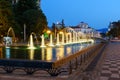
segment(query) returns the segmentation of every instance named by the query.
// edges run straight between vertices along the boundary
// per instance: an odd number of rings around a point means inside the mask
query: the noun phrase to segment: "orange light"
[[[48,34],[52,32],[50,31],[49,29],[47,32]]]

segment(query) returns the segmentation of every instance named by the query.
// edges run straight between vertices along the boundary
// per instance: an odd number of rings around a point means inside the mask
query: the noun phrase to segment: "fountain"
[[[30,36],[30,40],[28,46],[29,46],[28,49],[35,49],[33,39],[33,35],[34,35],[38,45],[38,41],[35,33],[33,31]]]
[[[44,35],[42,33],[41,40],[42,38],[41,42],[41,46],[39,47],[47,47],[45,46]]]
[[[68,44],[68,34],[66,32],[66,44]]]
[[[50,41],[49,46],[53,47],[54,46],[53,43],[52,34],[50,34]]]
[[[30,35],[30,43],[28,45],[30,49],[33,48],[34,48],[33,39],[33,37],[34,36]]]
[[[24,46],[21,45],[9,46],[11,48],[0,47],[2,48],[2,52],[0,54],[0,64],[4,70],[5,70],[10,73],[11,72],[16,69],[24,69],[28,74],[32,74],[34,72],[38,70],[45,70],[49,73],[54,76],[54,72],[56,76],[57,69],[56,68],[58,67],[52,67],[57,65],[54,65],[54,63],[59,62],[57,66],[61,65],[61,61],[60,63],[59,60],[63,61],[62,64],[63,65],[64,65],[64,61],[65,59],[65,65],[68,58],[68,61],[70,61],[69,59],[73,57],[74,57],[74,54],[76,54],[78,55],[78,53],[77,52],[84,48],[88,43],[86,42],[93,42],[92,40],[86,39],[80,39],[81,35],[77,35],[79,34],[71,29],[69,30],[72,30],[68,32],[66,31],[62,33],[61,34],[63,35],[60,35],[60,33],[57,34],[57,43],[55,40],[53,43],[53,36],[54,35],[50,34],[50,41],[48,45],[48,47],[45,43],[44,35],[41,35],[41,45],[38,46],[33,43],[35,42],[33,38],[34,36],[37,42],[38,42],[36,35],[33,31],[30,35],[30,37],[29,46],[24,45]],[[13,31],[11,27],[8,31],[7,35],[9,35],[10,31],[13,33]],[[61,46],[56,46],[56,45],[60,45]],[[80,59],[82,59],[82,57],[79,58]],[[85,54],[87,54],[86,51]],[[75,58],[77,60],[78,58]],[[87,45],[90,46],[92,45]],[[76,55],[75,56],[76,57],[77,57]],[[64,59],[62,60],[60,59]]]
[[[60,45],[59,40],[59,34],[57,32],[57,41],[56,45]]]
[[[10,30],[11,31],[13,38],[12,37],[14,43],[15,41],[15,35],[14,31],[12,27],[11,26],[8,30],[7,34],[7,38],[10,34]]]
[[[64,45],[64,33],[62,32],[59,33],[62,35],[62,39],[61,44]]]
[[[4,44],[5,42],[5,47],[8,48],[9,48],[10,44],[11,46],[14,41],[15,43],[15,35],[14,31],[12,27],[10,27],[7,32],[7,36],[3,38]],[[12,37],[10,37],[10,31],[12,33]]]
[[[45,43],[44,35],[42,33],[41,38],[41,45],[37,46],[38,45],[34,45],[34,42],[33,37],[36,37],[36,34],[32,32],[30,35],[30,37],[29,46],[23,45],[25,46],[18,45],[20,46],[10,46],[10,48],[8,48],[2,47],[2,53],[0,55],[2,55],[0,60],[1,64],[4,69],[5,70],[10,73],[11,72],[15,69],[25,69],[25,72],[27,72],[27,74],[31,74],[36,71],[39,70],[47,70],[50,75],[54,76],[59,75],[56,73],[57,71],[56,67],[57,69],[59,66],[59,63],[62,68],[61,64],[62,65],[67,64],[66,63],[67,59],[68,61],[73,60],[73,58],[76,60],[78,59],[78,55],[80,60],[81,60],[84,54],[83,55],[83,51],[85,51],[88,49],[83,50],[81,55],[81,53],[79,51],[88,46],[92,46],[91,45],[86,45],[90,42],[94,42],[92,40],[86,39],[80,39],[81,34],[80,36],[77,32],[72,31],[74,32],[70,32],[60,33],[57,34],[57,41],[54,41],[53,43],[53,37],[51,33],[50,36],[50,41],[48,45],[48,47]],[[60,45],[61,46],[56,46],[56,45]],[[86,51],[85,54],[88,54]],[[62,61],[62,63],[60,62],[58,61]],[[58,65],[56,65],[56,61],[57,63]],[[36,40],[37,42],[37,37]],[[64,40],[66,39],[67,41]],[[92,48],[95,49],[92,47],[90,49]],[[70,59],[71,57],[72,59]],[[90,52],[91,54],[91,51]]]

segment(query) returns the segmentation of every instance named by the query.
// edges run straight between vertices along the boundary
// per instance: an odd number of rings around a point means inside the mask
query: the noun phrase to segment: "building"
[[[76,26],[72,26],[71,28],[76,32],[81,32],[89,37],[100,37],[100,33],[96,30],[94,28],[88,27],[90,26],[86,23],[82,22],[79,22],[81,23]]]

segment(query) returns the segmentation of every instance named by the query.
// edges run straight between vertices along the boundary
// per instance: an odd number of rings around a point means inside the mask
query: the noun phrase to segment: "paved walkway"
[[[24,71],[20,70],[16,71],[15,72],[11,74],[6,74],[1,68],[0,71],[0,80],[120,80],[120,42],[116,42],[118,43],[109,43],[105,50],[104,50],[103,54],[100,59],[95,68],[94,71],[90,72],[88,72],[80,73],[82,72],[78,69],[77,71],[73,71],[73,74],[69,75],[67,74],[69,73],[63,73],[56,77],[52,77],[47,73],[44,71],[39,71],[32,75],[26,75]]]
[[[102,55],[99,60],[97,64],[97,65],[93,71],[87,72],[86,71],[82,73],[81,74],[79,70],[70,76],[69,76],[67,80],[120,80],[120,42],[111,42],[113,43],[109,43],[103,52]]]
[[[104,52],[104,59],[102,64],[101,62],[101,67],[100,71],[99,80],[120,80],[120,42],[113,42],[115,43],[110,43]]]

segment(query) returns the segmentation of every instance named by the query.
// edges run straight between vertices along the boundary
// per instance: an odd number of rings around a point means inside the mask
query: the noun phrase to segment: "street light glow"
[[[47,32],[48,34],[52,32],[50,31],[49,29]]]

